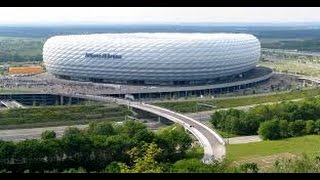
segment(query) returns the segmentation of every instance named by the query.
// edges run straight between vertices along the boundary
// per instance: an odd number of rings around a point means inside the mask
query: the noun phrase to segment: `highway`
[[[0,130],[0,140],[10,141],[14,141],[16,142],[28,139],[37,139],[41,138],[41,133],[45,131],[46,130],[55,131],[57,136],[57,137],[61,137],[63,134],[63,132],[66,128],[71,127],[75,127],[81,129],[87,128],[89,126],[87,125],[74,125],[72,126],[60,126],[50,127],[23,129],[4,130]],[[255,136],[242,136],[229,138],[225,138],[225,142],[228,144],[241,144],[255,142],[259,142],[263,140],[257,135],[253,135]]]
[[[20,141],[28,139],[37,139],[41,138],[42,131],[43,132],[47,130],[51,131],[55,131],[57,137],[62,137],[63,133],[66,128],[73,127],[80,128],[78,129],[83,129],[88,127],[88,124],[84,125],[80,125],[64,126],[44,127],[38,128],[16,129],[4,130],[0,130],[0,140],[11,141]],[[148,128],[152,130],[157,130],[157,127],[154,127],[159,123],[145,123]]]
[[[76,127],[80,129],[87,127],[87,125],[76,125],[74,126],[67,126],[49,127],[39,128],[23,129],[5,130],[0,130],[0,138],[1,140],[12,141],[19,141],[27,139],[36,139],[41,137],[41,133],[45,131],[46,130],[55,131],[57,135],[57,137],[61,137],[64,130],[68,127]]]

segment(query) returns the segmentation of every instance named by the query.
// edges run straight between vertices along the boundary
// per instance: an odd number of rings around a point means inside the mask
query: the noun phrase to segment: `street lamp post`
[[[197,118],[199,116],[198,111],[198,100],[196,103],[196,112]]]

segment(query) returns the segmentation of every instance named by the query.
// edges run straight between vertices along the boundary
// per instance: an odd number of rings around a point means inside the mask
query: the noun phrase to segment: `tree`
[[[222,125],[224,131],[225,130],[227,132],[234,134],[242,134],[242,129],[243,127],[239,118],[232,116],[227,116],[227,117]]]
[[[182,126],[178,126],[176,125],[174,126],[170,126],[166,128],[163,129],[156,134],[156,139],[155,141],[163,151],[159,157],[159,161],[169,162],[175,161],[184,157],[185,155],[186,150],[191,146],[192,140],[191,136],[186,132]]]
[[[134,135],[133,139],[137,142],[144,143],[142,142],[147,142],[149,143],[153,141],[154,139],[154,133],[146,129],[144,129],[139,131]]]
[[[317,121],[316,119],[314,126],[315,124],[315,127],[314,131],[316,134],[320,134],[320,119],[318,119]]]
[[[219,128],[218,125],[219,127],[219,123],[223,121],[223,118],[222,111],[218,111],[214,112],[211,116],[211,120],[210,121],[214,127]]]
[[[296,136],[300,136],[306,133],[304,132],[306,124],[305,121],[301,120],[297,120],[293,122],[290,122],[289,125],[289,129],[290,135],[296,137]]]
[[[16,145],[14,153],[14,162],[20,164],[18,163],[25,165],[20,169],[23,170],[30,170],[30,172],[40,171],[43,170],[43,167],[46,156],[47,156],[44,148],[40,141],[36,139],[30,139],[32,140],[27,140],[19,142]]]
[[[212,169],[210,169],[208,165],[203,164],[198,158],[193,158],[191,159],[183,159],[178,161],[173,164],[173,169],[172,167],[173,172],[178,173],[209,173],[213,172]]]
[[[247,114],[244,118],[241,119],[242,125],[243,125],[242,132],[243,135],[248,135],[257,134],[257,132],[261,122],[260,123],[260,119],[255,116],[251,116],[251,114]]]
[[[118,165],[122,163],[117,162],[113,161],[115,162],[112,162],[108,165],[106,167],[104,171],[104,172],[109,173],[120,173],[120,165]]]
[[[83,168],[81,167],[77,169],[73,168],[67,169],[62,172],[64,173],[86,173],[86,170]]]
[[[94,165],[90,164],[91,160],[91,156],[93,149],[93,144],[90,138],[83,133],[77,128],[72,127],[67,129],[66,129],[62,139],[62,146],[65,156],[65,163],[70,167],[82,167],[86,169],[89,169]]]
[[[280,136],[281,138],[285,138],[289,137],[289,127],[288,129],[289,124],[287,120],[280,120],[279,123],[279,130]]]
[[[107,135],[111,127],[102,125],[98,129],[97,134],[92,134],[87,131],[80,130],[77,128],[67,128],[62,138],[53,138],[53,133],[49,131],[42,133],[42,140],[37,139],[21,141],[16,143],[0,141],[0,171],[3,170],[10,172],[102,172],[157,172],[170,171],[172,162],[179,160],[185,156],[186,150],[190,147],[192,140],[189,134],[180,126],[172,126],[161,130],[157,135],[146,129],[138,123],[134,123],[132,129],[128,126],[123,129],[120,127],[115,128],[114,135]],[[92,126],[91,132],[94,132],[96,126]],[[108,131],[105,131],[103,127],[107,127]],[[133,136],[130,138],[127,132]]]
[[[259,128],[258,133],[263,139],[268,140],[272,140],[281,138],[280,135],[279,120],[275,119],[267,121],[261,123]]]
[[[194,158],[190,159],[183,159],[178,161],[173,164],[172,171],[175,173],[219,173],[230,172],[228,171],[232,170],[227,167],[227,163],[223,162],[215,162],[211,164],[205,164],[201,162],[198,158]]]
[[[156,157],[160,154],[162,150],[154,143],[150,143],[152,144],[147,144],[142,148],[145,149],[145,152],[142,152],[142,158],[137,147],[134,147],[129,153],[131,158],[134,159],[134,163],[132,167],[130,167],[124,164],[120,164],[120,172],[129,173],[158,173],[163,172],[161,165],[156,161]]]
[[[77,128],[75,127],[69,127],[65,129],[64,132],[63,138],[74,136],[77,136],[83,133]]]
[[[115,133],[115,131],[111,123],[102,122],[100,123],[90,123],[88,131],[90,134],[97,135],[108,135],[106,136],[114,135]]]
[[[137,133],[142,130],[146,129],[146,127],[143,123],[139,122],[137,122],[130,120],[125,121],[121,126],[120,126],[116,128],[116,131],[121,134],[123,134],[131,138]]]
[[[127,153],[134,145],[134,143],[132,143],[132,139],[124,135],[114,135],[106,138],[104,143],[102,144],[105,150],[107,150],[104,154],[103,156],[106,160],[107,163],[111,163],[113,161],[117,161],[126,162],[130,161],[129,155]]]
[[[15,150],[15,144],[12,142],[8,142],[0,140],[0,169],[7,169],[10,163],[13,159],[13,155]]]
[[[53,170],[57,168],[60,169],[62,168],[60,164],[60,162],[63,162],[64,156],[64,150],[62,144],[63,146],[61,139],[47,139],[40,141],[42,148],[43,146],[43,151],[46,156],[46,166],[42,167],[44,168],[42,169]]]
[[[44,140],[48,139],[52,139],[56,138],[56,133],[53,131],[45,130],[47,131],[44,131],[41,135],[41,139]]]
[[[304,130],[306,134],[314,134],[315,132],[315,122],[312,120],[308,120],[307,122],[306,120],[305,130]]]

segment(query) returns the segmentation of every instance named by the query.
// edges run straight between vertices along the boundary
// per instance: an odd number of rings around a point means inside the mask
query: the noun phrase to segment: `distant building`
[[[9,67],[8,70],[8,74],[11,75],[30,75],[39,74],[43,72],[44,72],[44,70],[42,66],[25,66],[23,67]]]

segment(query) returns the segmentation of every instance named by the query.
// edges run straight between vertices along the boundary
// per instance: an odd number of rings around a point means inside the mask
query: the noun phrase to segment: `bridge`
[[[1,105],[2,105],[10,109],[11,108],[24,108],[24,106],[16,101],[14,100],[2,100],[0,101]]]
[[[118,104],[127,106],[138,109],[155,114],[162,117],[172,121],[181,125],[198,139],[201,145],[204,149],[204,155],[202,159],[203,163],[209,164],[215,161],[221,161],[224,157],[226,153],[225,142],[223,138],[217,133],[213,130],[201,123],[191,118],[164,108],[159,107],[141,102],[135,102],[127,100],[110,97],[99,96],[95,95],[73,94],[58,94],[60,95],[72,97],[85,99],[89,100],[107,102],[113,102]]]

